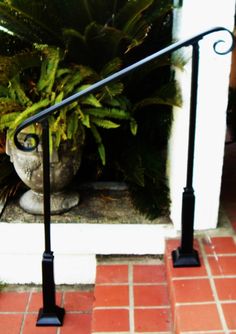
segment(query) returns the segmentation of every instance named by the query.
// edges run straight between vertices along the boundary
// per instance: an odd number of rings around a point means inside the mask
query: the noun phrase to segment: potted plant
[[[100,74],[87,66],[72,64],[63,64],[63,51],[58,47],[36,44],[35,48],[37,52],[30,55],[35,58],[34,67],[26,69],[7,78],[8,89],[3,85],[0,91],[0,99],[1,131],[8,130],[7,150],[18,174],[21,178],[31,189],[21,197],[20,202],[21,207],[31,213],[42,213],[43,208],[42,192],[42,156],[41,145],[32,153],[19,151],[12,142],[12,137],[17,126],[28,117],[37,114],[38,111],[60,102],[63,99],[87,87],[101,78],[104,74],[108,75],[110,71],[117,70],[120,66],[119,60],[115,59],[104,67]],[[94,137],[102,164],[105,165],[105,149],[98,128],[113,129],[119,127],[122,120],[129,120],[131,132],[136,135],[137,125],[129,110],[129,101],[122,95],[123,87],[122,83],[118,82],[105,88],[96,94],[91,94],[68,106],[49,118],[51,163],[51,187],[52,191],[51,200],[52,213],[60,213],[78,204],[78,194],[74,192],[68,192],[62,191],[76,173],[80,165],[81,156],[85,138],[85,128],[89,129]],[[41,127],[37,124],[28,129],[29,133],[37,133],[40,137]],[[2,57],[0,64],[10,63],[16,60],[17,56],[13,57]],[[18,56],[20,60],[23,55]],[[37,64],[40,64],[39,70]]]
[[[1,24],[3,28],[0,32],[6,44],[2,51],[3,55],[14,55],[24,49],[27,53],[32,52],[32,44],[40,45],[44,44],[59,47],[63,52],[63,62],[65,68],[69,64],[75,64],[89,68],[96,73],[98,79],[149,54],[166,43],[166,36],[170,42],[170,37],[166,35],[165,28],[169,23],[169,16],[172,9],[172,1],[168,0],[112,1],[77,1],[71,0],[66,2],[57,0],[49,1],[31,1],[30,6],[27,1],[10,0],[0,2],[0,18],[4,19]],[[117,152],[115,159],[118,170],[131,185],[134,196],[145,194],[145,207],[158,207],[160,201],[157,194],[168,194],[164,174],[165,158],[165,147],[167,133],[171,123],[171,110],[167,106],[180,105],[180,100],[176,92],[176,84],[167,73],[167,82],[163,81],[163,71],[168,73],[169,66],[174,63],[173,59],[165,57],[126,80],[112,87],[123,97],[119,101],[121,109],[130,110],[139,125],[138,135],[133,138],[126,129],[111,131],[103,137],[105,142],[112,142],[107,148],[110,156]],[[98,145],[100,157],[104,164],[104,149],[102,145]],[[32,84],[30,90],[35,91],[35,80],[31,80]],[[168,207],[168,195],[165,200],[165,207]],[[134,132],[136,127],[135,122],[131,121]],[[112,167],[108,158],[107,168]],[[110,136],[114,139],[115,144],[111,141]],[[98,135],[95,141],[100,142]],[[89,118],[85,116],[84,123]],[[158,134],[155,138],[152,133]],[[31,66],[35,66],[33,60]],[[155,214],[159,214],[158,209]]]

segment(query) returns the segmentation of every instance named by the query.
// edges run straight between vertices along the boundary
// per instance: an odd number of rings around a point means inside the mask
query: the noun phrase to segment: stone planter
[[[76,191],[66,190],[66,188],[80,167],[83,144],[84,144],[84,133],[81,136],[81,143],[77,146],[76,150],[71,150],[71,144],[68,142],[63,143],[58,150],[53,152],[50,158],[50,174],[51,196],[51,214],[58,214],[66,211],[79,204],[79,195]],[[42,147],[41,143],[33,152],[25,152],[18,149],[16,147],[12,141],[7,141],[7,153],[10,157],[11,161],[14,165],[15,170],[21,179],[30,189],[20,197],[19,203],[22,209],[31,214],[43,214],[43,174]]]

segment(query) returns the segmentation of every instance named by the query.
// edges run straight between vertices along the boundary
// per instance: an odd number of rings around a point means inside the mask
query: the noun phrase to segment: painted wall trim
[[[201,50],[198,89],[197,125],[196,130],[195,152],[194,185],[196,198],[195,213],[195,229],[204,229],[215,228],[217,224],[221,183],[226,125],[226,113],[231,55],[218,56],[213,49],[213,45],[216,40],[228,38],[225,33],[216,33],[206,37],[200,43]],[[167,171],[169,178],[171,201],[171,215],[175,228],[179,230],[181,226],[182,193],[186,183],[187,148],[188,138],[189,106],[191,71],[191,58],[182,72],[176,70],[176,76],[181,86],[183,97],[183,107],[174,109],[174,119],[169,142]],[[229,0],[225,2],[222,10],[222,1],[207,0],[189,0],[184,2],[182,7],[174,11],[173,39],[178,40],[189,37],[203,30],[216,26],[224,26],[232,31],[234,26],[235,0]],[[183,53],[188,60],[191,50],[186,49]]]

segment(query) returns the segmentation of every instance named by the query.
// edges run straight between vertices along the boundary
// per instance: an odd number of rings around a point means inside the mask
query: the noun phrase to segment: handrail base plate
[[[201,265],[198,253],[197,251],[193,249],[191,253],[183,253],[180,247],[179,246],[176,250],[172,251],[172,256],[173,266],[174,268],[189,267],[200,267]]]
[[[63,308],[56,306],[54,312],[44,312],[43,308],[42,307],[39,311],[38,318],[36,324],[36,326],[62,326],[65,313],[65,311]]]

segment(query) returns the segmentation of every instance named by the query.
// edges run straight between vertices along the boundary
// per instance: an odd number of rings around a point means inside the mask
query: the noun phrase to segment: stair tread
[[[115,260],[115,265],[111,258],[109,262],[98,263],[96,281],[94,292],[95,302],[94,300],[92,319],[92,333],[111,333],[157,332],[166,333],[171,333],[170,305],[168,297],[164,262],[157,258],[149,257],[142,257],[127,258],[120,261]]]

